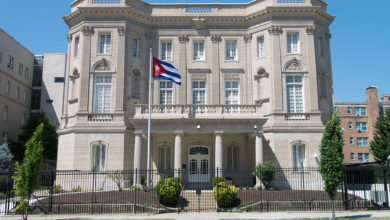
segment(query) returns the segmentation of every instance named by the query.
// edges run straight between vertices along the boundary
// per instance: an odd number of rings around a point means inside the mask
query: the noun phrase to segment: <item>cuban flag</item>
[[[170,80],[175,83],[179,85],[181,85],[181,78],[180,74],[176,68],[172,65],[168,63],[162,61],[154,57],[153,58],[153,77],[156,78],[160,78],[168,80]]]

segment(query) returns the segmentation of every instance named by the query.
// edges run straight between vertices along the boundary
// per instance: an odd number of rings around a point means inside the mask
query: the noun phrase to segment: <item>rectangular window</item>
[[[287,37],[287,44],[288,54],[298,54],[300,53],[299,46],[299,34],[288,34]]]
[[[93,112],[96,113],[110,113],[111,111],[112,91],[112,79],[111,75],[95,75],[94,80],[94,95]]]
[[[289,113],[302,113],[304,112],[303,99],[303,76],[288,76],[286,77],[287,91],[287,109]]]
[[[352,114],[352,107],[347,107],[347,112],[349,115]]]
[[[352,137],[350,137],[349,142],[350,145],[354,145],[354,138]]]
[[[26,114],[24,113],[22,113],[21,124],[21,126],[24,126],[25,122],[25,118]]]
[[[22,76],[23,74],[23,64],[19,64],[19,71],[18,72],[19,76]]]
[[[353,123],[352,122],[348,122],[348,127],[351,131],[353,128]]]
[[[237,41],[228,41],[230,42],[226,42],[226,60],[237,60]]]
[[[25,68],[25,74],[24,76],[27,80],[29,77],[29,69],[27,68]]]
[[[10,81],[7,81],[5,89],[5,92],[8,94],[10,94],[10,88],[11,90],[10,86],[11,87]]]
[[[17,87],[16,92],[16,98],[19,99],[20,97],[20,89],[21,88]]]
[[[14,62],[14,58],[10,56],[9,55],[9,60],[7,64],[7,66],[8,68],[13,69]]]
[[[194,56],[193,59],[196,60],[205,60],[205,51],[204,42],[194,42],[193,48],[194,52]]]
[[[109,34],[100,34],[99,37],[99,53],[102,54],[110,54],[111,52],[111,35]]]
[[[355,116],[367,116],[366,107],[355,107]]]
[[[355,160],[355,154],[353,153],[350,154],[350,159],[353,160]]]
[[[55,77],[54,80],[55,83],[65,83],[65,78],[63,77]]]
[[[370,154],[368,153],[358,153],[358,161],[361,162],[370,162]]]
[[[5,105],[4,108],[3,119],[5,122],[8,118],[8,105]]]
[[[159,81],[159,104],[162,105],[169,105],[173,104],[172,93],[173,95],[173,83],[170,81]]]
[[[318,39],[318,48],[319,54],[322,58],[324,56],[323,45],[323,39],[324,38],[320,37]]]
[[[305,146],[301,144],[297,144],[293,145],[293,156],[294,168],[300,170],[302,170],[304,168],[305,160]]]
[[[98,145],[94,147],[94,165],[93,170],[98,171],[104,171],[105,167],[105,154],[106,148],[105,150],[105,145]]]
[[[265,55],[264,39],[264,37],[259,37],[258,40],[258,57],[264,57]]]
[[[369,145],[369,141],[368,137],[358,137],[357,140],[357,146],[360,147],[368,147]]]
[[[367,122],[356,122],[356,131],[360,132],[363,131],[367,131]]]
[[[196,80],[198,81],[192,81],[192,104],[198,105],[202,105],[206,104],[206,81],[202,81]]]
[[[78,37],[76,37],[75,40],[74,55],[74,57],[78,57],[80,46],[80,38]]]
[[[159,150],[160,157],[159,164],[159,168],[167,171],[171,169],[171,149],[168,147],[160,147]]]
[[[27,100],[27,92],[25,89],[23,96],[23,101],[26,102]]]
[[[133,56],[136,57],[140,57],[140,39],[138,38],[134,38],[133,41]]]
[[[235,81],[225,81],[225,101],[226,105],[238,105],[240,104],[239,87],[239,81],[237,80],[233,80]],[[238,106],[234,106],[236,107],[226,107],[226,109],[228,112],[235,111],[233,112],[238,112],[239,110]]]
[[[165,61],[171,61],[172,59],[172,44],[169,40],[169,42],[161,42],[161,59]]]

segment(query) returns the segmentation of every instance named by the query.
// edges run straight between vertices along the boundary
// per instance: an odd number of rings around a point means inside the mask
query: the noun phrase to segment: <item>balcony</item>
[[[151,105],[151,118],[154,119],[249,119],[262,118],[264,114],[261,110],[261,106],[255,105]],[[136,111],[133,119],[148,119],[148,105],[136,105],[135,107]]]

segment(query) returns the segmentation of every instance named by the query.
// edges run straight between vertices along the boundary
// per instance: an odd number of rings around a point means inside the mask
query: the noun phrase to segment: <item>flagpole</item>
[[[150,62],[149,81],[149,91],[148,110],[148,125],[147,150],[147,177],[146,188],[147,192],[149,190],[150,180],[150,157],[151,152],[150,151],[150,142],[151,142],[150,138],[151,134],[150,135],[151,129],[151,102],[152,92],[151,87],[152,77],[152,48],[150,48]]]

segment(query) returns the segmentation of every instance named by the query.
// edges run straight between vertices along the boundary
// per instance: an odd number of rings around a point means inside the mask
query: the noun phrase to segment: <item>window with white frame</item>
[[[226,60],[237,60],[237,41],[227,41],[226,44]]]
[[[265,55],[265,49],[264,40],[264,36],[262,36],[258,38],[258,57],[264,57]]]
[[[136,57],[140,57],[140,39],[138,38],[133,38],[133,56]]]
[[[227,150],[227,169],[230,170],[238,169],[239,167],[239,148],[236,146],[229,146]]]
[[[8,68],[13,69],[14,62],[14,58],[10,56],[9,55],[9,60],[7,64],[7,66]]]
[[[23,64],[20,63],[19,65],[19,69],[18,73],[21,77],[23,74]]]
[[[367,116],[366,107],[355,107],[355,116]]]
[[[206,81],[202,80],[196,80],[192,81],[192,104],[198,105],[202,105],[206,104]]]
[[[3,120],[6,121],[8,118],[8,105],[5,105],[4,108],[3,116]]]
[[[227,80],[229,81],[225,81],[225,101],[226,105],[238,105],[240,104],[239,89],[239,81],[237,80]]]
[[[99,37],[99,53],[102,54],[110,54],[111,52],[111,34],[100,34]]]
[[[357,146],[360,147],[369,147],[369,141],[368,137],[358,137],[357,140]]]
[[[351,131],[353,128],[353,123],[352,122],[348,122],[348,127]]]
[[[352,114],[352,107],[347,107],[347,112],[349,115]]]
[[[350,159],[353,160],[355,160],[355,153],[351,153],[350,155]]]
[[[111,112],[112,92],[112,79],[111,75],[95,75],[94,78],[94,93],[93,112],[96,113],[109,113]]]
[[[173,104],[173,98],[172,100],[173,90],[173,83],[170,81],[161,81],[163,80],[159,81],[159,104],[162,105],[169,105]]]
[[[354,138],[352,137],[349,138],[349,143],[350,145],[354,145]]]
[[[159,150],[159,169],[162,170],[170,170],[171,168],[171,149],[172,148],[164,146],[166,147],[160,147]]]
[[[363,131],[367,131],[367,122],[356,122],[355,127],[356,125],[356,131],[360,132]]]
[[[205,60],[205,51],[204,42],[202,41],[195,41],[193,45],[193,53],[194,51],[193,58],[195,60]]]
[[[294,144],[293,147],[293,164],[294,168],[299,170],[303,170],[305,163],[305,145],[303,144]]]
[[[287,76],[286,78],[287,98],[287,111],[290,113],[302,113],[304,112],[303,99],[303,76],[299,75],[294,75],[296,76]]]
[[[299,42],[299,34],[297,33],[292,33],[287,35],[287,49],[288,54],[298,54],[300,53]]]
[[[78,57],[80,46],[80,38],[78,37],[75,38],[74,53],[74,57]]]
[[[358,153],[358,161],[361,162],[370,162],[370,154],[368,153]]]
[[[11,90],[10,86],[11,88],[10,81],[7,81],[5,89],[5,91],[8,95],[10,92],[10,88]]]
[[[161,60],[167,61],[171,61],[172,59],[172,42],[170,41],[163,41],[165,42],[161,42]]]
[[[25,74],[24,76],[27,80],[29,77],[29,70],[26,66],[25,70]]]
[[[25,118],[26,114],[24,113],[22,113],[21,124],[21,126],[24,126],[25,122]]]
[[[94,171],[103,171],[105,170],[106,150],[106,146],[102,144],[98,144],[93,147],[93,155],[94,159],[93,168]]]

